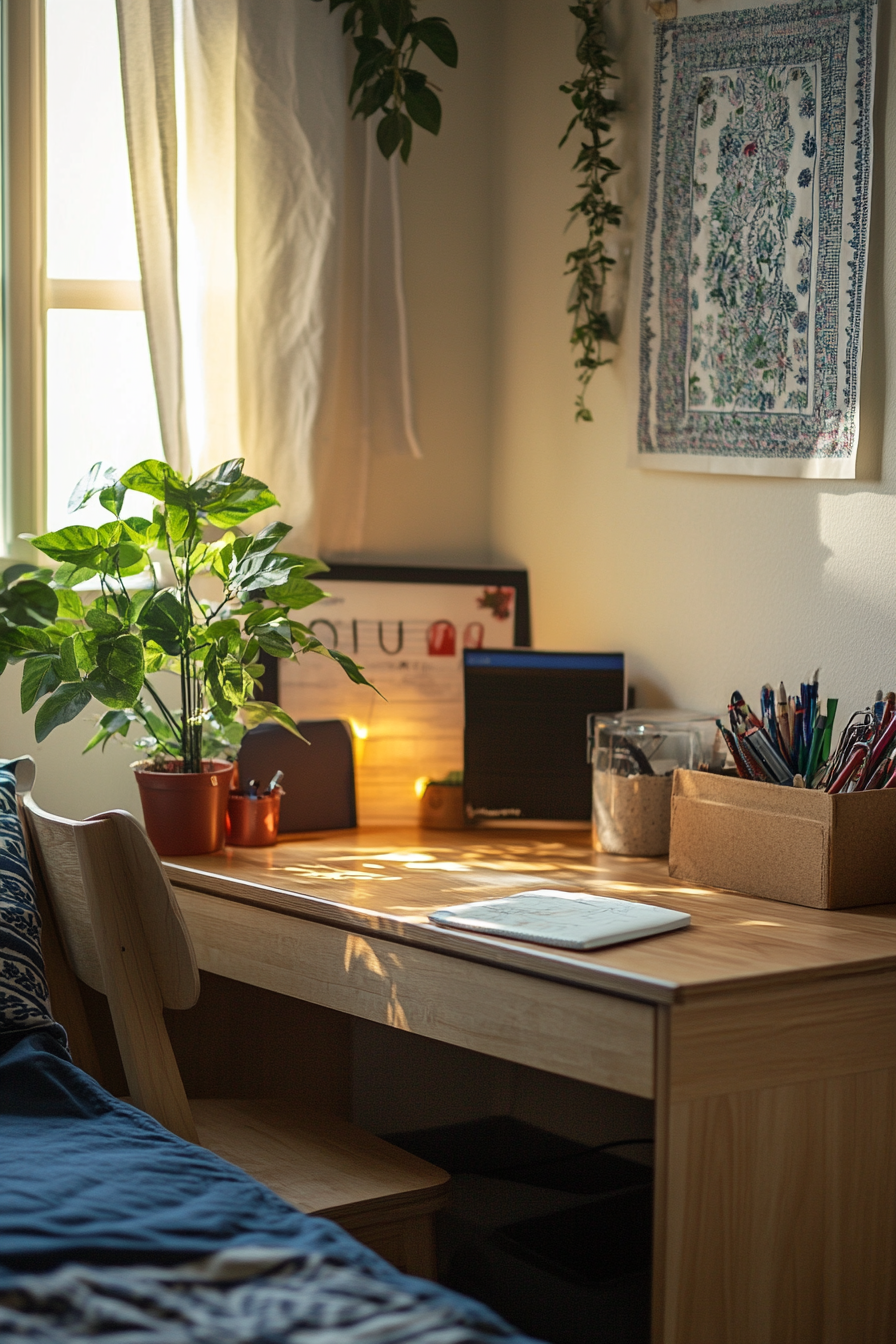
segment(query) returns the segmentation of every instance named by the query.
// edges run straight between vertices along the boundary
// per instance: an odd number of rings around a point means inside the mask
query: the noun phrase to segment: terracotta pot
[[[133,767],[140,791],[146,832],[161,857],[214,853],[224,846],[226,812],[233,770],[233,763],[216,760],[205,760],[202,773],[183,773],[178,770],[179,762],[167,762],[161,769],[143,761]]]
[[[462,785],[446,785],[429,783],[420,799],[419,814],[419,825],[425,828],[460,830],[466,826]]]
[[[278,834],[281,798],[284,791],[278,785],[272,793],[253,798],[247,793],[232,790],[229,796],[227,812],[227,838],[229,844],[240,847],[270,846],[276,843]]]

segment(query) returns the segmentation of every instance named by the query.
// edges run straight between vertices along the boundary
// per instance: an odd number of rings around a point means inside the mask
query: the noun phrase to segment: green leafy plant
[[[342,30],[352,36],[358,54],[349,93],[349,102],[356,116],[367,118],[382,110],[384,114],[377,127],[377,142],[382,153],[388,160],[398,149],[404,162],[408,161],[412,143],[413,123],[435,135],[439,134],[442,111],[436,88],[424,73],[411,67],[420,46],[426,46],[444,65],[455,68],[458,60],[457,43],[446,20],[438,17],[416,18],[416,0],[329,0],[330,12],[346,6]]]
[[[207,754],[233,755],[246,728],[271,719],[300,736],[293,720],[278,706],[255,698],[262,676],[261,652],[283,660],[313,653],[335,660],[353,682],[369,685],[358,666],[344,654],[327,648],[294,614],[326,596],[309,577],[328,569],[323,562],[279,550],[291,528],[275,521],[253,536],[238,533],[247,519],[278,503],[266,485],[244,474],[242,459],[228,461],[192,481],[161,460],[143,460],[118,477],[98,464],[76,488],[69,506],[75,512],[95,496],[113,518],[97,528],[76,524],[32,539],[35,548],[57,564],[56,570],[11,565],[0,579],[0,674],[9,663],[24,662],[20,702],[25,713],[41,700],[34,723],[38,742],[96,700],[107,709],[85,751],[129,732],[133,723],[144,731],[136,745],[158,763],[169,761],[185,772],[199,772]],[[153,500],[152,518],[119,516],[129,490]],[[180,705],[168,706],[151,678],[161,672],[172,673],[178,681]],[[161,585],[153,554],[167,556],[173,582]],[[197,582],[218,590],[214,601],[196,594]],[[78,587],[88,582],[100,593],[86,602]]]
[[[602,307],[608,272],[616,263],[608,253],[604,239],[605,228],[619,225],[623,210],[608,198],[604,186],[620,169],[607,155],[612,116],[618,109],[618,102],[607,94],[608,82],[615,79],[613,58],[608,52],[603,17],[606,0],[584,0],[569,7],[571,12],[584,26],[575,51],[582,68],[578,78],[561,86],[561,91],[571,96],[575,113],[559,146],[564,146],[576,126],[581,126],[588,137],[582,143],[572,171],[583,174],[579,183],[580,197],[570,208],[571,217],[584,219],[587,227],[586,244],[569,252],[566,273],[573,276],[572,292],[567,311],[574,317],[570,343],[580,351],[575,363],[581,388],[576,401],[576,420],[592,421],[593,417],[585,402],[585,394],[596,369],[611,360],[603,357],[603,342],[615,343],[608,316]]]

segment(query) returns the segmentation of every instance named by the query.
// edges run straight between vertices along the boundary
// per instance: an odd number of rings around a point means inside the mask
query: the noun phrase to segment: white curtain
[[[305,546],[348,552],[362,547],[369,456],[373,452],[420,454],[413,424],[396,165],[379,156],[370,124],[349,122],[346,106],[346,52],[340,24],[325,5],[303,0],[117,0],[125,105],[147,324],[166,456],[177,467],[200,469],[229,457],[245,456],[249,472],[269,482]]]

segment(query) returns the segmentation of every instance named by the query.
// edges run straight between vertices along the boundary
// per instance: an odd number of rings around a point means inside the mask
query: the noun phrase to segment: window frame
[[[47,312],[52,309],[144,311],[141,281],[48,278],[46,271],[46,205],[47,197],[45,0],[5,0],[0,11],[0,45],[2,49],[3,195],[3,310],[2,319],[3,389],[3,516],[0,520],[0,552],[13,559],[33,560],[34,552],[21,535],[45,532],[47,513],[47,391],[46,380]]]
[[[46,471],[44,362],[45,328],[43,310],[45,238],[44,0],[7,0],[3,9],[4,221],[3,379],[5,434],[4,468],[5,502],[3,525],[6,554],[26,558],[28,547],[18,539],[21,533],[38,532],[43,526]]]

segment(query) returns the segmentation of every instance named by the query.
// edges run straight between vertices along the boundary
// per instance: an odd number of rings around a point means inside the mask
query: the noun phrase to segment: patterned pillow
[[[35,892],[16,804],[15,777],[7,771],[0,771],[0,1032],[31,1028],[52,1022],[40,940],[40,921],[35,902]]]

